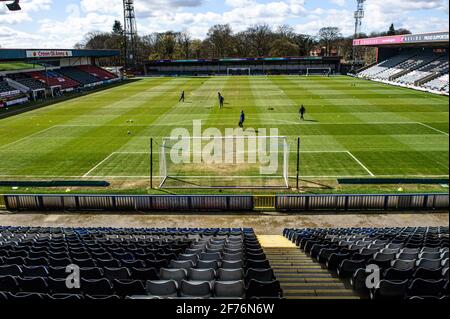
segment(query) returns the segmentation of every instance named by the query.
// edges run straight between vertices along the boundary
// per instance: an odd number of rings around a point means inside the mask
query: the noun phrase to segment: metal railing
[[[181,211],[185,212],[206,211],[249,211],[274,208],[278,211],[309,212],[320,211],[334,211],[338,212],[353,211],[438,210],[449,210],[449,195],[442,194],[384,194],[368,195],[364,194],[296,195],[259,196],[245,195],[144,195],[140,196],[126,195],[8,195],[0,196],[0,207],[4,204],[5,208],[11,211],[136,211]]]

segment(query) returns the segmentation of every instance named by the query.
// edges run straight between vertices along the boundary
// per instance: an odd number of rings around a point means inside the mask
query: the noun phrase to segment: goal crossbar
[[[237,189],[284,189],[289,188],[289,147],[286,136],[245,136],[213,137],[195,137],[163,138],[159,154],[160,174],[160,188],[207,188],[226,189],[230,188]]]
[[[232,75],[230,74],[234,71],[244,72],[248,73],[249,77],[251,74],[251,68],[227,68],[227,75]]]

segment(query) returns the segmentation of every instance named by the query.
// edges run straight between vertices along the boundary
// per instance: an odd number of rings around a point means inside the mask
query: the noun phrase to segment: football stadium
[[[388,32],[362,33],[372,0],[351,1],[355,33],[345,37],[337,27],[323,27],[314,37],[297,33],[287,25],[252,24],[246,31],[233,33],[229,25],[211,25],[205,39],[194,39],[187,31],[146,34],[137,31],[145,1],[112,1],[120,9],[112,32],[89,32],[85,39],[68,47],[55,48],[40,40],[41,46],[13,40],[7,34],[8,20],[30,12],[31,1],[0,1],[0,304],[12,302],[143,302],[158,306],[169,300],[183,308],[174,308],[173,314],[198,314],[215,317],[211,308],[189,308],[189,300],[237,304],[233,314],[273,314],[286,302],[310,300],[349,300],[353,303],[398,300],[440,302],[448,300],[449,226],[449,32],[430,28],[424,32],[390,27]],[[276,5],[292,5],[292,1],[282,1]],[[253,1],[257,7],[265,1]]]

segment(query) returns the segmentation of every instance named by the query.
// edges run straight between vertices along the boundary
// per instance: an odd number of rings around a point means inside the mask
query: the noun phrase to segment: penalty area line
[[[92,172],[108,160],[114,155],[117,153],[115,152],[113,152],[97,164],[95,166],[82,176],[83,177],[89,177],[90,173]]]
[[[431,126],[421,122],[415,122],[418,124],[433,130],[447,136],[449,136],[449,134],[445,132],[435,128]]]
[[[364,164],[349,151],[346,152],[361,166],[361,167],[368,172],[370,176],[374,177],[375,176]]]

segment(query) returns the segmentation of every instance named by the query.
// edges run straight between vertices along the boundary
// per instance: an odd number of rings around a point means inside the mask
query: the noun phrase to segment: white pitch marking
[[[362,162],[358,159],[349,151],[346,152],[362,167],[373,177],[375,177],[375,176]]]
[[[415,123],[431,129],[435,131],[445,135],[448,136],[449,136],[449,134],[445,132],[435,128],[431,126],[420,122],[417,122]]]
[[[114,176],[113,175],[95,176],[94,175],[84,176],[52,175],[0,175],[0,177],[11,178],[72,178],[91,178],[89,179],[96,178],[148,178],[148,176],[122,176],[118,175]],[[450,175],[376,175],[375,177],[383,178],[384,177],[411,178],[448,178]],[[303,178],[350,178],[367,177],[367,175],[359,175],[337,176],[318,175],[314,176],[300,176]],[[248,178],[245,176],[230,176],[236,178]],[[162,176],[153,176],[157,178]],[[256,176],[252,176],[253,178]],[[293,178],[293,176],[290,177]]]
[[[113,152],[96,165],[90,170],[85,174],[84,173],[83,177],[89,177],[89,174],[92,172],[101,165],[111,158],[115,153],[116,152]]]
[[[30,135],[24,137],[20,139],[5,145],[1,146],[2,148],[2,149],[13,145],[21,142],[22,141],[27,139],[45,132],[58,126],[59,125],[56,125],[49,127],[40,131],[34,133]]]

